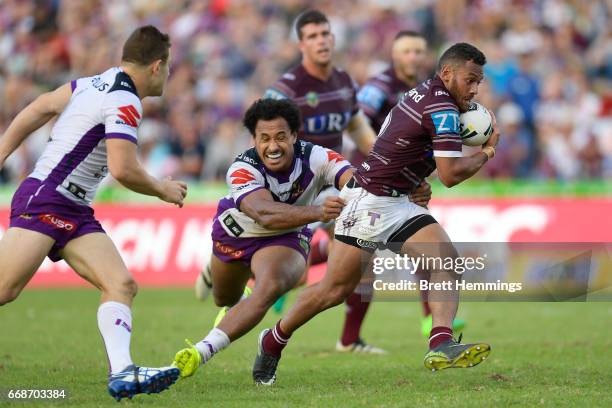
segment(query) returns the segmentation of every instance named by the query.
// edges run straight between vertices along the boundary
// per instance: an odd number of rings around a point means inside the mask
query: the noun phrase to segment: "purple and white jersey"
[[[378,134],[386,117],[389,112],[398,102],[403,94],[411,89],[415,84],[409,86],[398,78],[395,73],[395,70],[392,65],[390,68],[368,79],[358,93],[357,98],[359,106],[369,119],[373,130]]]
[[[142,106],[134,84],[129,76],[118,67],[113,67],[101,74],[71,81],[72,97],[52,129],[50,138],[30,177],[43,181],[46,186],[54,189],[75,203],[90,206],[101,181],[108,173],[106,144],[105,139],[118,138],[137,143],[137,129],[142,117]]]
[[[277,82],[264,93],[264,98],[279,99],[291,99],[297,104],[301,112],[303,124],[298,136],[303,140],[340,152],[342,148],[342,135],[352,117],[359,112],[356,95],[358,87],[354,80],[344,71],[334,68],[331,76],[326,82],[309,75],[301,63],[284,74]]]
[[[282,230],[273,230],[267,229],[258,224],[251,217],[239,210],[241,201],[249,194],[262,189],[268,189],[275,201],[300,206],[307,206],[312,204],[322,188],[327,185],[335,185],[338,189],[338,183],[342,174],[352,166],[338,152],[302,141],[298,141],[294,146],[294,158],[292,169],[286,173],[280,174],[272,172],[265,167],[254,147],[238,156],[227,172],[226,181],[230,189],[230,194],[220,200],[216,216],[223,227],[230,236],[243,238],[279,235],[303,229],[303,226]]]
[[[462,143],[459,133],[459,108],[440,78],[436,76],[406,93],[403,98],[389,113],[383,124],[374,146],[367,158],[357,170],[355,177],[361,187],[373,194],[380,196],[397,196],[411,193],[436,167],[434,157],[462,157]]]

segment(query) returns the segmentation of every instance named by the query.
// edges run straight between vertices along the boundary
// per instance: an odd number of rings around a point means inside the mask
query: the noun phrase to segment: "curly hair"
[[[274,100],[276,99],[257,99],[246,111],[243,118],[243,124],[249,131],[254,138],[255,134],[255,129],[259,120],[264,120],[266,121],[281,118],[285,119],[292,133],[297,133],[301,125],[301,116],[298,106],[292,101],[288,99]]]

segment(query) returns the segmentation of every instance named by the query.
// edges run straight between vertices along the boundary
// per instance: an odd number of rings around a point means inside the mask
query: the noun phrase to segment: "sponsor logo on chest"
[[[306,134],[321,134],[342,132],[346,128],[351,117],[351,112],[343,112],[341,113],[330,113],[312,116],[304,118],[304,130]]]

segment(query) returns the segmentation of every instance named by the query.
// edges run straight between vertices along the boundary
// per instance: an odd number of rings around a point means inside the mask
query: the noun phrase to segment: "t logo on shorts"
[[[368,215],[370,218],[370,226],[372,226],[375,224],[376,220],[380,218],[381,215],[378,213],[373,212],[369,211],[368,210]]]

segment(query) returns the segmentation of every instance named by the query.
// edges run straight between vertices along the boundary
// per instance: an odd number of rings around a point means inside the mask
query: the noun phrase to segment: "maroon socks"
[[[451,328],[447,327],[439,326],[432,328],[430,333],[429,342],[429,348],[430,350],[435,348],[442,343],[452,339],[453,332]]]
[[[267,353],[275,356],[280,357],[283,349],[287,345],[290,335],[285,334],[280,327],[280,319],[275,326],[264,337],[262,343],[263,350]]]
[[[346,346],[356,342],[359,339],[360,331],[364,318],[370,305],[370,301],[362,301],[362,298],[360,294],[354,292],[345,300],[346,310],[345,321],[341,341],[342,345]]]

